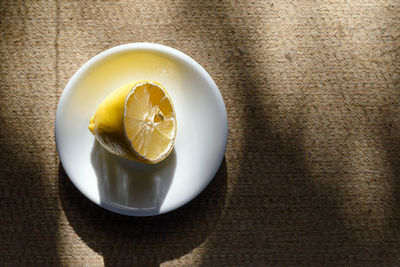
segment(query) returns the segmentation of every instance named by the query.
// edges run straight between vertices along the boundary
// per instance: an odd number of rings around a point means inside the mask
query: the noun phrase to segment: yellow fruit
[[[145,163],[153,164],[159,162],[168,156],[172,150],[175,142],[177,128],[176,117],[174,107],[170,97],[163,87],[159,83],[152,81],[139,81],[129,83],[113,91],[98,107],[94,115],[90,120],[89,129],[93,134],[101,145],[110,152],[119,156]]]

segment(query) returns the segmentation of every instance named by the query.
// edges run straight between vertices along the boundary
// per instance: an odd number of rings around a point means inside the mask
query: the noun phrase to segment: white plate
[[[228,130],[226,111],[222,97],[215,83],[207,72],[193,59],[181,52],[163,45],[147,43],[133,43],[114,47],[99,54],[88,61],[75,73],[66,86],[59,102],[56,115],[55,134],[58,153],[64,169],[75,186],[89,199],[102,207],[117,213],[134,216],[149,216],[169,212],[185,204],[194,198],[208,185],[215,175],[223,159],[226,146]],[[153,165],[140,164],[111,155],[98,144],[88,129],[89,120],[102,100],[113,90],[130,81],[144,79],[159,81],[165,87],[173,100],[176,111],[178,129],[175,147],[170,156],[159,164]]]

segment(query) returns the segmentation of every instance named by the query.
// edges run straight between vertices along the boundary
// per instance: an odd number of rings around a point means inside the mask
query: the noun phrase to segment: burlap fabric
[[[1,1],[0,22],[0,265],[25,266],[258,266],[400,265],[400,4],[397,0],[265,1],[189,1],[33,1]],[[82,64],[99,52],[120,44],[139,41],[154,42],[171,46],[188,54],[206,68],[221,90],[229,116],[229,140],[224,162],[214,180],[202,194],[188,205],[169,214],[150,218],[131,218],[110,213],[94,205],[76,190],[64,172],[57,155],[54,138],[54,120],[57,103],[67,81]]]

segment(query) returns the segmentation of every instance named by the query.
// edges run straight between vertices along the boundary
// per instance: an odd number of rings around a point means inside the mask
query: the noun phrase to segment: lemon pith
[[[152,81],[141,81],[129,83],[112,92],[99,106],[95,114],[90,120],[89,129],[104,148],[114,154],[141,162],[150,163],[156,163],[166,158],[173,148],[176,136],[176,119],[174,107],[171,98],[165,90],[159,83]]]

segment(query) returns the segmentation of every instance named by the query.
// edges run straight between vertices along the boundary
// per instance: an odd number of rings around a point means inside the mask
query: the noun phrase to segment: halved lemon
[[[175,142],[177,130],[176,116],[174,107],[171,99],[163,86],[156,82],[152,81],[139,81],[129,83],[113,91],[99,106],[94,115],[90,120],[89,129],[93,134],[101,145],[110,152],[119,156],[145,163],[155,164],[161,161],[167,157],[173,149]]]

